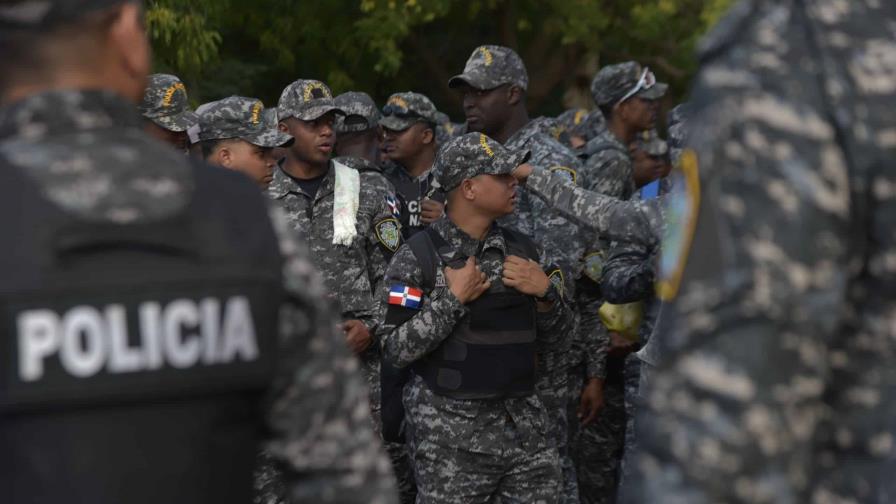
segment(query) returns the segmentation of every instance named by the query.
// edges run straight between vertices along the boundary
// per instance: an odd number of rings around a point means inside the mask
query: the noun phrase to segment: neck
[[[295,152],[291,149],[289,149],[282,165],[282,169],[290,176],[301,179],[312,179],[320,176],[326,173],[329,167],[329,162],[319,164],[308,162],[296,156]]]
[[[479,241],[484,240],[495,220],[493,217],[483,215],[474,211],[474,209],[464,205],[455,205],[448,205],[447,217],[460,229],[469,236]]]
[[[614,117],[610,122],[608,129],[621,143],[627,147],[636,137],[638,130],[618,118]]]
[[[526,126],[530,121],[528,114],[525,108],[520,106],[514,108],[510,118],[503,124],[499,130],[490,135],[494,140],[502,144],[504,144],[515,134]]]
[[[106,90],[117,93],[123,96],[128,96],[125,91],[114,85],[110,86],[109,81],[104,80],[102,71],[95,74],[69,73],[62,75],[51,76],[46,80],[13,84],[0,96],[0,100],[4,103],[12,103],[34,95],[53,91],[68,90]]]
[[[409,159],[404,163],[402,165],[410,176],[414,177],[419,177],[431,169],[435,160],[435,148],[426,148],[412,158]]]

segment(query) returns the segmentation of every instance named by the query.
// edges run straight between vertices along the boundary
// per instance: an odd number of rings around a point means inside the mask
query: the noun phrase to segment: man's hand
[[[598,414],[604,405],[603,380],[598,378],[589,378],[581,394],[580,403],[578,407],[577,414],[582,426],[586,426],[594,422],[597,418]]]
[[[516,256],[508,256],[505,260],[503,267],[503,282],[506,286],[514,288],[520,292],[537,297],[541,297],[545,296],[550,286],[550,281],[548,277],[544,272],[539,264],[530,259],[526,259]]]
[[[462,304],[466,304],[477,299],[489,289],[490,283],[486,276],[480,269],[474,257],[469,257],[462,268],[458,268],[446,267],[444,271],[449,289]]]
[[[533,171],[533,166],[528,163],[523,163],[513,170],[512,174],[517,180],[521,185],[524,184]]]
[[[610,346],[607,354],[614,357],[622,357],[626,356],[634,351],[636,344],[620,334],[615,332],[609,332],[610,340]]]
[[[428,198],[423,200],[421,207],[421,219],[426,224],[430,224],[443,216],[444,212],[444,204]]]
[[[356,354],[361,354],[372,344],[372,338],[370,332],[366,325],[360,320],[354,319],[346,321],[342,324],[342,328],[345,333],[347,343],[352,352]]]

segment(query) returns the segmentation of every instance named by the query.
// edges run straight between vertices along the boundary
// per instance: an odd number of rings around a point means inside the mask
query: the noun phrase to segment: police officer
[[[375,102],[367,93],[350,91],[335,97],[334,103],[345,114],[337,117],[335,125],[336,141],[334,152],[336,157],[348,157],[367,161],[365,169],[377,170],[380,160],[380,146],[379,121],[381,116]]]
[[[524,63],[517,53],[507,47],[487,45],[477,47],[466,62],[463,72],[449,80],[449,86],[462,93],[468,129],[485,133],[512,150],[525,149],[532,151],[532,164],[561,174],[576,182],[580,165],[574,154],[554,138],[541,119],[530,120],[525,101],[528,84],[528,76]],[[574,300],[574,274],[585,245],[579,227],[524,190],[520,190],[518,204],[513,214],[502,219],[500,223],[529,235],[544,251],[550,264],[554,265],[550,272],[551,280]],[[540,357],[541,368],[539,390],[554,415],[552,430],[555,441],[560,448],[564,472],[563,491],[565,502],[575,502],[578,495],[573,463],[568,451],[568,372],[571,362],[571,339],[565,339],[566,347],[553,347]]]
[[[303,249],[284,232],[282,216],[274,211],[273,227],[259,190],[239,175],[192,161],[146,137],[136,105],[143,96],[150,59],[141,3],[122,0],[7,1],[0,11],[0,46],[4,47],[0,87],[0,154],[4,236],[15,237],[15,247],[4,247],[2,300],[5,317],[0,385],[0,492],[4,503],[81,501],[95,503],[243,503],[251,500],[251,469],[259,441],[288,477],[281,482],[284,500],[326,502],[395,502],[386,462],[365,418],[366,398],[355,363],[331,330],[335,319]],[[256,416],[265,397],[265,421]]]
[[[145,131],[154,137],[173,146],[178,150],[186,151],[188,146],[187,130],[199,120],[190,108],[185,86],[177,76],[166,74],[154,74],[149,76],[147,85],[142,102],[139,107],[141,113],[146,120],[144,127]]]
[[[740,502],[882,503],[894,501],[896,382],[892,320],[896,302],[893,256],[896,212],[894,118],[896,103],[896,3],[875,1],[762,1],[738,3],[701,44],[701,65],[692,94],[688,146],[680,161],[687,190],[672,194],[672,206],[684,209],[670,226],[658,269],[659,289],[668,302],[658,325],[659,366],[646,388],[646,406],[636,422],[641,453],[636,464],[642,475],[631,487],[633,502]]]
[[[444,193],[433,183],[434,177],[432,170],[437,151],[436,126],[438,120],[436,108],[426,96],[418,93],[405,92],[391,95],[384,109],[380,124],[383,132],[384,151],[388,159],[383,171],[395,188],[400,202],[402,227],[405,238],[412,236],[444,214]]]
[[[275,148],[288,147],[295,139],[279,130],[260,100],[245,97],[233,96],[204,105],[199,118],[199,126],[198,139],[203,158],[208,162],[222,167],[238,171],[246,175],[263,189],[267,188],[273,179],[273,172],[276,162],[270,152]]]
[[[385,357],[399,367],[411,367],[413,376],[404,389],[408,436],[419,490],[418,501],[430,503],[462,503],[499,497],[505,502],[556,503],[560,473],[558,454],[546,430],[549,417],[535,391],[537,346],[559,344],[569,331],[571,315],[560,293],[539,264],[540,257],[535,244],[521,233],[494,224],[498,218],[513,211],[516,183],[510,172],[529,158],[529,151],[510,151],[481,133],[470,133],[449,142],[440,152],[435,165],[441,185],[448,193],[447,215],[410,239],[396,254],[388,268],[384,302],[386,309],[383,342]]]

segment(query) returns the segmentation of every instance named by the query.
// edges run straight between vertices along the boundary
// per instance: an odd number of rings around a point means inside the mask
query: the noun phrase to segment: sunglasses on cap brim
[[[645,67],[636,85],[616,103],[617,106],[642,91],[651,89],[657,83],[655,75],[651,72],[649,68]]]

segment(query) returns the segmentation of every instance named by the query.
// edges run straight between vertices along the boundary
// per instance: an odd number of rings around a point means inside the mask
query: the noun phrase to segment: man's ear
[[[425,145],[429,145],[435,141],[435,135],[434,128],[427,127],[422,130],[421,142]]]
[[[216,151],[212,156],[216,163],[222,166],[229,168],[233,165],[233,152],[226,143],[225,145],[220,145]]]
[[[462,181],[460,187],[463,198],[467,200],[471,201],[475,200],[476,196],[476,188],[474,183],[472,179],[467,179]]]
[[[521,87],[514,85],[508,87],[507,97],[507,101],[509,105],[516,105],[522,101],[524,96],[524,93]]]
[[[128,88],[126,96],[132,97],[138,101],[142,99],[147,77],[149,73],[151,64],[151,51],[143,19],[142,4],[135,2],[126,2],[119,6],[110,25],[108,33],[108,40],[109,48],[115,52],[119,68],[123,75],[127,76]]]
[[[289,133],[289,129],[285,122],[284,121],[280,121],[279,123],[278,121],[278,130],[283,133]]]

